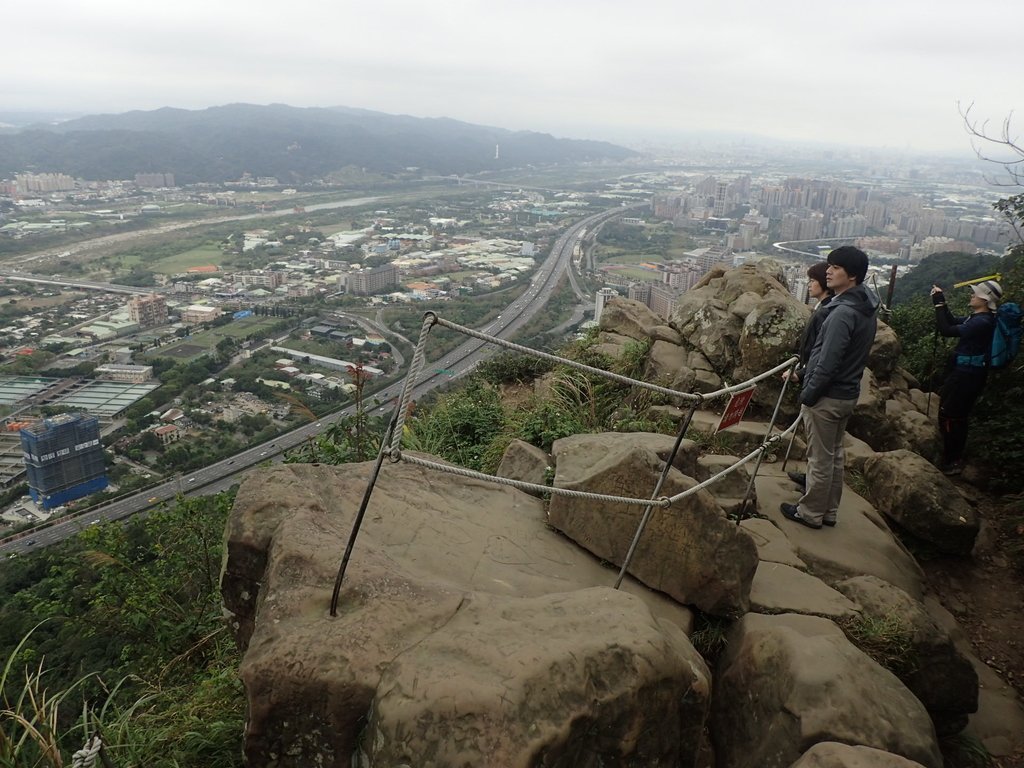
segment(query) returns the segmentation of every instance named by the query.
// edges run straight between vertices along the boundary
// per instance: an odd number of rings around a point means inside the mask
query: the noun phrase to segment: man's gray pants
[[[855,408],[856,400],[844,400],[822,397],[814,406],[803,405],[801,411],[807,436],[807,457],[806,490],[798,503],[799,515],[812,524],[821,524],[826,520],[835,521],[843,489],[845,455],[843,445],[843,440],[847,423]]]

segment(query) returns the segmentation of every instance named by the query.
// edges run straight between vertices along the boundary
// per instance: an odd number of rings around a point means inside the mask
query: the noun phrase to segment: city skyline
[[[697,8],[661,0],[647,0],[624,11],[608,2],[554,4],[461,2],[442,6],[391,0],[369,6],[335,8],[305,0],[288,4],[180,2],[168,7],[104,0],[86,6],[59,0],[45,6],[18,5],[7,10],[9,60],[27,63],[0,74],[0,103],[8,110],[96,113],[172,107],[195,109],[236,102],[353,107],[425,117],[448,117],[473,123],[631,144],[676,142],[697,136],[741,143],[750,137],[931,152],[973,153],[957,107],[974,103],[974,115],[997,126],[1013,111],[1016,92],[999,74],[1015,71],[1012,47],[999,41],[998,32],[1024,19],[1019,5],[981,0],[965,14],[962,4],[870,1],[851,9],[794,0]]]

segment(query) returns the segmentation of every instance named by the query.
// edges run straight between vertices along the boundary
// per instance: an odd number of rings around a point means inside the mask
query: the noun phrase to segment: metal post
[[[795,362],[785,378],[781,389],[763,441],[741,505],[737,517],[738,526],[746,516],[746,512],[750,497],[752,493],[757,474],[763,460],[768,440],[774,427],[775,422],[791,376],[797,363]]]
[[[651,502],[656,500],[666,479],[685,434],[689,427],[698,405],[704,401],[699,397],[694,402],[683,420],[670,455],[667,459],[655,488],[651,496]],[[646,507],[626,555],[613,588],[619,589],[646,526],[653,510],[653,503],[649,503]]]
[[[336,578],[332,593],[330,608],[330,617],[336,617],[340,590],[351,554],[358,534],[385,456],[390,453],[389,443],[397,421],[401,405],[397,405],[393,413],[387,433],[381,443],[376,461],[359,509],[356,516]]]

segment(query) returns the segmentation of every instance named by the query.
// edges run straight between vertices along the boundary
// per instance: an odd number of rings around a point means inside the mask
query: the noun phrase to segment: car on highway
[[[35,544],[37,540],[33,539],[32,539],[26,542],[26,546],[31,546]]]
[[[158,497],[154,496],[155,497],[150,497],[148,500],[149,503],[154,503],[158,501],[159,499]]]

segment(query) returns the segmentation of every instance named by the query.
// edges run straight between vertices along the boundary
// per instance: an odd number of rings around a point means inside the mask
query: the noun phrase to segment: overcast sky
[[[787,139],[910,149],[971,152],[956,106],[974,102],[977,115],[1000,123],[1024,98],[1020,77],[1024,59],[1015,42],[1024,21],[1022,0],[721,0],[516,0],[373,0],[366,2],[319,0],[110,0],[9,1],[2,11],[4,64],[0,76],[0,109],[109,113],[166,106],[194,109],[234,102],[304,106],[348,106],[427,117],[446,116],[471,122],[579,138],[662,139],[694,131],[732,132]]]

